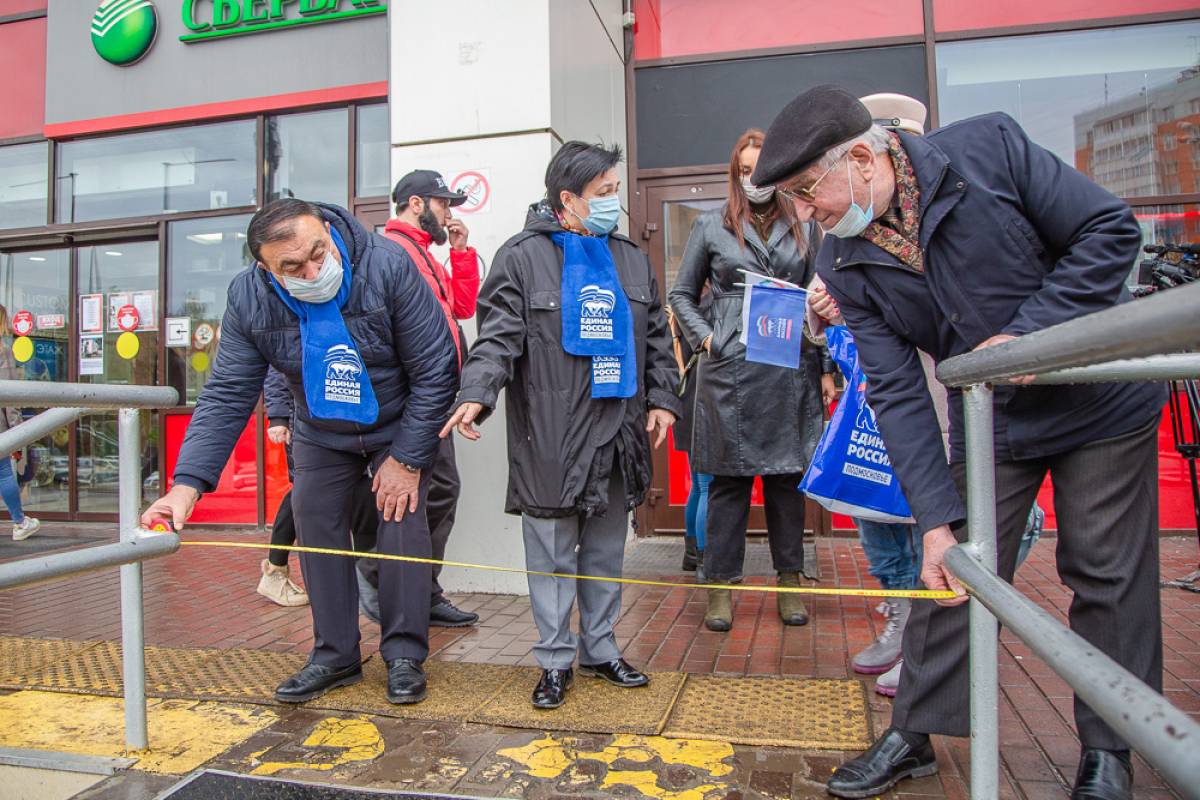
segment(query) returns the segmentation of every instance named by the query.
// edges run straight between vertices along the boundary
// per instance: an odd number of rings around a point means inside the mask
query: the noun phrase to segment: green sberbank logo
[[[115,65],[124,66],[135,63],[147,53],[154,41],[158,27],[156,12],[151,0],[103,0],[97,9],[91,23],[91,37],[96,52],[105,60]]]

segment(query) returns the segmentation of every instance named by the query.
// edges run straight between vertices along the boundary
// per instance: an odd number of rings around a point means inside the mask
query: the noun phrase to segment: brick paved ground
[[[704,590],[628,587],[617,631],[626,658],[652,669],[711,674],[854,677],[848,666],[849,656],[870,642],[884,623],[870,600],[858,598],[817,598],[808,604],[813,622],[799,629],[781,625],[772,596],[746,594],[737,599],[733,631],[721,635],[703,629]],[[312,641],[307,609],[282,609],[255,595],[260,556],[253,552],[194,548],[145,566],[146,643],[180,647],[245,647],[306,653]],[[1005,797],[1064,798],[1078,760],[1069,689],[1017,640],[1005,634],[1001,649],[1003,782]],[[0,593],[0,634],[73,639],[119,639],[119,595],[115,569]],[[531,649],[536,637],[526,597],[479,595],[455,595],[456,604],[481,613],[481,624],[471,629],[435,629],[431,642],[434,659],[533,665]],[[1174,704],[1200,718],[1200,597],[1177,589],[1164,589],[1163,594],[1165,693]],[[1017,587],[1044,607],[1063,615],[1070,595],[1057,579],[1053,562],[1053,538],[1038,545],[1017,576]],[[825,586],[874,587],[861,548],[852,540],[835,539],[818,542],[817,553]],[[909,786],[923,796],[966,797],[967,750],[965,741],[937,740],[942,774]],[[1162,575],[1174,578],[1194,569],[1198,558],[1195,538],[1162,539]],[[1173,797],[1146,765],[1137,765],[1138,798]],[[875,729],[883,730],[890,714],[890,701],[872,694]],[[378,642],[376,627],[364,621],[364,653],[374,652]],[[204,537],[245,541],[246,535],[226,532]],[[70,533],[48,525],[50,536]]]

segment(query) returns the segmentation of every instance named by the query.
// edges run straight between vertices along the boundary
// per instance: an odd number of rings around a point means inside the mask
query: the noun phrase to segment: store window
[[[77,248],[78,375],[81,382],[88,383],[152,385],[156,383],[159,327],[159,251],[157,242],[133,242]],[[116,513],[118,488],[117,471],[118,442],[116,413],[110,412],[80,418],[77,443],[78,511],[85,513]],[[157,412],[142,411],[141,415],[141,475],[144,500],[159,494]]]
[[[17,228],[43,226],[47,220],[48,186],[48,162],[49,146],[45,141],[34,143],[0,147],[0,228]]]
[[[246,245],[245,231],[252,216],[248,214],[173,222],[168,225],[167,256],[167,297],[165,323],[170,334],[166,340],[167,380],[179,392],[181,404],[194,405],[211,372],[218,345],[216,334],[225,311],[228,286],[233,277],[253,262]]]
[[[1141,206],[1133,208],[1142,236],[1142,245],[1174,245],[1183,244],[1200,245],[1200,205],[1188,204]],[[1150,263],[1143,270],[1143,262],[1153,261],[1161,255],[1167,263],[1177,262],[1181,257],[1178,252],[1163,254],[1146,253],[1139,248],[1139,257],[1130,273],[1128,283],[1132,286],[1138,284],[1141,273],[1150,271]],[[1161,288],[1161,281],[1176,282],[1181,275],[1167,270],[1158,280]]]
[[[0,343],[0,378],[49,381],[68,381],[70,306],[70,251],[65,249],[0,254],[0,316],[4,321],[3,339]],[[14,461],[24,509],[31,512],[69,512],[69,428],[65,426],[21,450]],[[13,316],[28,311],[34,327],[28,337],[32,345],[29,349],[14,348],[11,337]],[[43,409],[13,409],[27,419]]]
[[[937,45],[939,117],[942,125],[981,113],[1002,110],[1018,120],[1031,137],[1120,197],[1139,197],[1200,191],[1194,155],[1200,143],[1200,81],[1196,44],[1200,39],[1200,20],[1176,23],[947,43]]]
[[[265,162],[268,176],[269,199],[292,198],[332,203],[343,206],[348,204],[348,178],[349,140],[347,108],[271,117],[267,121]]]
[[[67,142],[59,146],[56,173],[56,221],[61,223],[154,215],[255,205],[256,165],[256,125],[253,119]]]
[[[355,193],[357,197],[372,197],[389,195],[391,191],[390,178],[390,143],[389,106],[385,104],[360,105],[356,109],[356,184]]]

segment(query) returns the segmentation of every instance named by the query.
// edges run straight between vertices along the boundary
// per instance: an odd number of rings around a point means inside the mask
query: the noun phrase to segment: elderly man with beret
[[[965,538],[965,480],[961,393],[950,391],[951,451],[949,464],[917,351],[940,360],[1003,342],[1131,299],[1124,285],[1141,240],[1131,208],[1032,141],[1014,120],[999,112],[962,121],[921,137],[882,128],[856,97],[836,87],[822,85],[795,98],[771,124],[752,182],[771,186],[793,200],[801,219],[815,219],[827,233],[816,267],[855,338],[882,436],[924,537],[922,579],[929,589],[953,589],[958,599],[914,606],[904,637],[902,670],[891,726],[869,751],[839,767],[826,786],[831,795],[848,798],[874,797],[903,779],[937,772],[929,734],[964,736],[968,734],[966,595],[943,564],[945,550]],[[1069,611],[1070,627],[1152,687],[1161,690],[1162,653],[1157,544],[1157,424],[1166,396],[1163,386],[1147,384],[1036,386],[1009,384],[995,388],[995,437],[998,565],[1001,576],[1011,581],[1027,513],[1047,472],[1053,478],[1058,522],[1057,567],[1074,596]],[[1129,745],[1077,697],[1074,712],[1083,750],[1072,798],[1113,800],[1132,797]]]

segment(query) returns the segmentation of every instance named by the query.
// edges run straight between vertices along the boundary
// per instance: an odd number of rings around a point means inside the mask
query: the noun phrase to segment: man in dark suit
[[[878,795],[901,779],[937,772],[928,734],[968,734],[967,614],[963,589],[943,565],[944,551],[965,538],[965,479],[961,392],[950,391],[951,455],[948,464],[917,350],[940,360],[998,343],[1130,300],[1124,283],[1138,251],[1141,236],[1130,207],[1036,144],[1005,114],[991,114],[956,123],[921,137],[883,130],[853,94],[825,85],[795,98],[771,125],[752,182],[773,185],[794,202],[801,220],[815,219],[827,233],[816,267],[855,337],[882,436],[924,537],[923,582],[931,589],[954,589],[956,600],[916,604],[904,636],[902,672],[891,727],[869,751],[839,768],[826,787],[832,795],[853,798]],[[1158,690],[1162,666],[1157,543],[1157,424],[1166,393],[1160,384],[1108,384],[1035,387],[1009,384],[994,392],[998,571],[1011,581],[1026,515],[1048,471],[1055,480],[1059,574],[1074,594],[1069,614],[1072,629]],[[1132,782],[1128,744],[1077,698],[1076,716],[1083,752],[1072,798],[1129,798]]]

